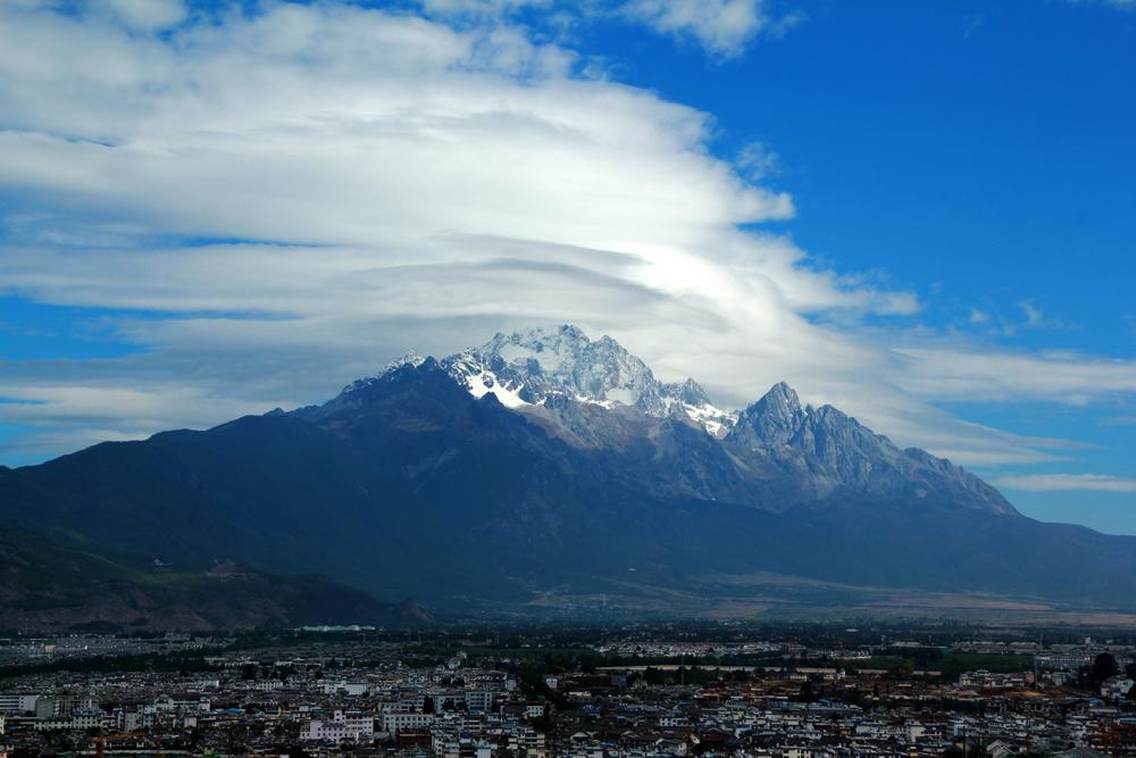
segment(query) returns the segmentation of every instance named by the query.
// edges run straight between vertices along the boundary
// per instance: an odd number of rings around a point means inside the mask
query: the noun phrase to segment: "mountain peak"
[[[762,405],[767,409],[783,415],[794,415],[802,411],[802,406],[797,392],[785,382],[781,381],[776,384],[758,401],[758,405]]]
[[[750,446],[757,445],[784,445],[789,443],[801,425],[806,415],[796,392],[786,382],[778,382],[756,402],[745,409],[738,426],[730,433],[738,440]]]
[[[946,499],[995,514],[1014,514],[1014,509],[997,491],[973,475],[921,450],[901,450],[886,437],[878,434],[831,404],[804,410],[797,394],[787,383],[781,382],[772,387],[761,399],[747,408],[727,437],[727,441],[749,450],[765,450],[774,462],[788,470],[808,469],[822,491],[840,487],[859,496],[881,501]]]
[[[679,411],[714,436],[722,438],[734,421],[735,416],[712,405],[703,389],[691,378],[682,383],[668,384],[659,381],[645,362],[625,349],[618,341],[606,334],[593,341],[580,327],[566,323],[552,327],[540,327],[508,333],[499,332],[481,347],[468,349],[444,359],[442,365],[456,381],[477,398],[492,392],[505,406],[517,409],[525,406],[579,402],[610,408],[619,405],[634,407],[651,416],[664,417]]]
[[[692,378],[688,378],[682,382],[671,383],[666,385],[668,392],[680,400],[685,404],[695,406],[710,404],[709,397],[701,385]]]
[[[584,332],[578,327],[569,323],[564,323],[558,327],[558,333],[587,341],[588,341],[588,338]],[[609,339],[611,338],[604,335],[602,339]]]
[[[527,347],[537,352],[559,353],[568,350],[580,350],[593,342],[578,326],[566,323],[555,327],[539,326],[520,331],[514,331],[510,333],[497,332],[493,338],[476,350],[480,353],[490,355],[500,353],[505,346]]]
[[[422,365],[428,358],[414,351],[410,351],[405,353],[401,356],[393,361],[389,362],[384,368],[382,372],[384,374],[390,371],[409,365],[416,368]]]
[[[519,401],[529,404],[539,403],[551,395],[566,395],[572,399],[604,405],[615,403],[638,406],[647,411],[658,403],[659,384],[646,364],[608,336],[593,341],[579,328],[569,323],[553,328],[541,327],[509,334],[499,333],[479,348],[465,351],[445,360],[455,378],[474,391],[479,390],[478,382],[513,392]]]

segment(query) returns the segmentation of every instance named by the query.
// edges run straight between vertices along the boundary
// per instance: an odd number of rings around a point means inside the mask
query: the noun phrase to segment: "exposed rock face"
[[[745,409],[725,441],[750,450],[764,451],[787,468],[803,476],[816,477],[819,491],[830,491],[840,484],[860,494],[878,498],[900,498],[948,500],[960,506],[1002,515],[1017,513],[999,492],[972,474],[920,449],[901,450],[886,437],[877,434],[831,405],[803,408],[795,391],[784,383],[779,383],[757,402]]]
[[[807,419],[796,392],[784,382],[774,386],[759,400],[744,410],[730,436],[731,441],[749,447],[774,447],[788,444]]]

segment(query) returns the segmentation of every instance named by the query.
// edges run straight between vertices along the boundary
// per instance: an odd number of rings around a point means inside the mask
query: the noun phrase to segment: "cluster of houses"
[[[219,656],[209,661],[217,670],[206,675],[140,672],[105,674],[55,674],[20,678],[20,691],[0,692],[0,756],[15,748],[92,748],[104,751],[247,751],[302,746],[308,751],[333,750],[347,744],[448,756],[547,755],[545,731],[533,725],[547,715],[544,700],[525,698],[510,672],[466,665],[462,654],[441,665],[417,668],[400,665],[392,652],[362,666],[322,653],[269,661],[240,656]]]
[[[971,699],[971,710],[930,697],[894,698],[885,705],[868,703],[856,705],[821,699],[810,704],[760,693],[760,688],[728,685],[723,687],[656,687],[652,693],[633,698],[592,688],[579,706],[562,712],[553,741],[560,756],[647,756],[705,754],[809,758],[835,758],[839,756],[1136,755],[1136,719],[1094,698],[1059,698],[1040,709],[1035,701],[991,693]]]
[[[1032,668],[1024,671],[969,670],[947,677],[942,671],[873,667],[881,652],[745,641],[727,648],[702,642],[641,641],[594,644],[590,650],[611,665],[552,666],[536,645],[510,653],[458,644],[443,650],[401,642],[305,642],[254,652],[236,650],[204,657],[190,671],[58,671],[0,678],[0,758],[11,752],[188,753],[332,754],[348,750],[377,754],[488,758],[503,756],[642,757],[680,755],[731,755],[773,758],[836,758],[846,756],[1071,756],[1136,755],[1136,707],[1132,680],[1121,673],[1097,682],[1091,692],[1075,680],[1093,654],[1089,649],[1024,652],[982,648],[967,651],[984,655],[1031,655]],[[781,662],[758,665],[710,665],[710,656],[781,655]]]

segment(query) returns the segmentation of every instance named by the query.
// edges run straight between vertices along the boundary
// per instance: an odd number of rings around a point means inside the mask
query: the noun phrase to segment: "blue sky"
[[[639,34],[633,59],[621,68],[624,78],[715,114],[722,130],[718,148],[728,153],[758,139],[778,155],[774,184],[792,192],[799,212],[785,227],[802,247],[846,270],[878,270],[895,282],[927,295],[917,322],[965,332],[988,331],[987,338],[1019,350],[1075,350],[1126,359],[1136,357],[1136,156],[1136,15],[1105,4],[1045,3],[830,3],[803,5],[808,22],[774,42],[753,45],[742,58],[719,65],[701,60],[697,49],[670,50],[667,40]],[[963,417],[1028,434],[1067,437],[1095,447],[1051,470],[1072,471],[1086,468],[1135,476],[1136,422],[1127,397],[1114,408],[1069,407],[1059,404],[942,404]],[[1012,491],[1015,504],[1040,518],[1083,522],[1114,531],[1136,531],[1136,492]],[[622,27],[597,37],[602,54],[617,56],[632,30]],[[1030,326],[1025,304],[1042,314],[1041,323]],[[990,320],[980,325],[968,323],[976,309]]]
[[[777,2],[706,0],[567,3],[458,0],[366,5],[119,0],[93,6],[18,0],[0,9],[0,461],[27,465],[102,439],[131,439],[173,426],[206,426],[242,413],[315,401],[407,349],[445,353],[482,341],[500,328],[567,319],[618,338],[667,378],[694,374],[725,405],[741,405],[784,378],[814,402],[834,402],[904,444],[921,445],[984,473],[1026,514],[1136,535],[1136,198],[1136,8],[1126,2]]]

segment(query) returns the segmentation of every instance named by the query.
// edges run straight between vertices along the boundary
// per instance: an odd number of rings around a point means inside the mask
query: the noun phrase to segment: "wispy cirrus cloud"
[[[1072,4],[1097,5],[1115,8],[1120,10],[1129,11],[1136,10],[1136,0],[1066,0]]]
[[[993,481],[996,485],[1007,489],[1034,492],[1060,492],[1077,491],[1123,493],[1136,493],[1136,479],[1127,479],[1107,475],[1089,474],[1034,474],[1028,475],[998,477]]]
[[[769,145],[762,141],[750,141],[742,147],[733,161],[740,172],[749,180],[755,182],[760,182],[779,175],[782,171],[782,159]]]
[[[598,20],[618,19],[640,25],[658,34],[697,45],[712,59],[723,60],[740,57],[751,44],[760,38],[781,36],[803,21],[804,15],[798,11],[775,13],[764,0],[592,0],[580,3],[569,3],[556,0],[422,0],[421,7],[434,17],[456,19],[467,23],[492,19],[518,20],[523,15],[529,21],[535,11],[540,11],[542,22],[554,32],[563,33]]]
[[[1093,357],[1065,351],[1043,351],[1032,353],[989,350],[968,350],[961,346],[899,347],[898,353],[911,359],[897,379],[903,386],[918,396],[953,402],[1053,402],[1069,405],[1083,405],[1096,400],[1125,397],[1136,393],[1136,361]]]
[[[731,58],[740,55],[752,40],[761,35],[780,36],[804,19],[798,12],[775,17],[762,0],[630,0],[621,7],[622,14],[661,33],[696,41],[711,55],[721,58]]]

